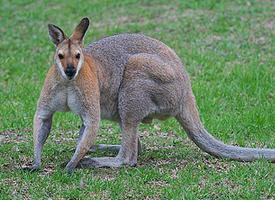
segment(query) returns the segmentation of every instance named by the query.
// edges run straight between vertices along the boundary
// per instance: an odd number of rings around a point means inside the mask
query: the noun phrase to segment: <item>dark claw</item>
[[[132,163],[128,165],[131,167],[136,167],[137,165],[137,163]]]
[[[68,175],[72,175],[74,170],[75,169],[65,169],[65,170]]]

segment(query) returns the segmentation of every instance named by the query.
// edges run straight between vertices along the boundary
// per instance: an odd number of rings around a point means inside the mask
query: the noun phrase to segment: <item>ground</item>
[[[175,50],[183,62],[192,80],[193,89],[203,121],[209,132],[226,143],[243,146],[275,148],[274,70],[275,72],[274,46],[275,24],[274,1],[262,0],[216,1],[212,0],[198,1],[193,0],[183,1],[129,0],[121,1],[35,1],[1,1],[0,12],[0,72],[0,199],[47,199],[172,199],[274,199],[274,165],[263,160],[250,163],[243,163],[216,159],[199,150],[188,138],[177,122],[173,118],[163,122],[156,121],[151,125],[141,125],[139,131],[145,148],[138,160],[137,168],[126,167],[119,169],[79,169],[72,175],[67,175],[63,169],[62,164],[71,158],[81,120],[69,113],[58,113],[55,117],[52,131],[43,151],[43,163],[41,171],[33,173],[22,171],[21,167],[31,162],[33,150],[32,133],[32,120],[36,105],[46,72],[53,61],[54,47],[48,36],[47,23],[53,23],[62,27],[68,35],[83,16],[90,17],[91,24],[85,39],[85,44],[103,37],[125,32],[139,32],[161,40]],[[120,140],[119,128],[117,124],[106,121],[102,121],[97,143],[119,144]],[[89,153],[89,156],[109,155],[109,153]]]

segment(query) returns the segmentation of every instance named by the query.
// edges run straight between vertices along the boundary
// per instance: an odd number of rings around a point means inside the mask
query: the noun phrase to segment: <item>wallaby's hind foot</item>
[[[122,166],[123,164],[122,160],[116,157],[99,157],[97,158],[83,158],[79,163],[77,166],[77,167],[82,168],[93,168],[91,167],[100,168],[105,168],[103,167],[110,168],[117,168]]]
[[[136,167],[137,163],[136,161],[130,161],[125,163],[121,157],[119,156],[116,157],[103,157],[87,158],[83,158],[79,163],[77,166],[79,168],[94,168],[92,167],[99,168],[118,168],[124,166]]]
[[[110,144],[112,145],[106,144],[96,144],[98,145],[94,145],[90,148],[89,152],[96,152],[97,150],[104,151],[109,151],[113,152],[118,153],[121,148],[121,145],[114,145]],[[138,141],[138,155],[140,155],[142,151],[142,146],[139,138]]]
[[[94,145],[90,148],[89,152],[95,152],[99,150],[100,151],[107,151],[116,152],[118,153],[121,147],[121,145],[114,145],[110,144],[112,145],[106,144],[96,144],[98,145]]]

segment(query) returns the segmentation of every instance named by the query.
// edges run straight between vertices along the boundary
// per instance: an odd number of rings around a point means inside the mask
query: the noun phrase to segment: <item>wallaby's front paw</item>
[[[35,165],[29,165],[31,166],[25,165],[27,166],[22,166],[22,168],[23,170],[32,172],[37,171],[40,169],[40,165],[33,164]]]
[[[66,162],[62,162],[60,165],[61,168],[64,168],[68,165],[69,161],[64,161]]]
[[[68,163],[65,168],[65,170],[68,174],[72,174],[75,169],[75,166],[69,163]]]

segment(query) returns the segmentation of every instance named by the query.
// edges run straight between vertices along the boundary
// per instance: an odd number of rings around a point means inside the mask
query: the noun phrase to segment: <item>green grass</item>
[[[139,130],[145,149],[140,157],[136,168],[107,169],[93,169],[77,170],[71,177],[65,173],[61,164],[69,160],[72,155],[80,123],[77,117],[69,113],[57,113],[54,119],[53,129],[43,151],[43,169],[39,172],[31,173],[20,170],[21,166],[31,161],[33,145],[31,127],[36,105],[46,72],[51,64],[54,48],[48,37],[47,23],[53,23],[62,27],[68,35],[83,16],[90,17],[91,25],[85,39],[85,43],[107,36],[124,32],[141,32],[164,42],[174,49],[182,59],[191,77],[193,88],[204,124],[213,135],[227,143],[245,146],[275,148],[275,126],[274,43],[275,25],[274,2],[266,0],[241,1],[210,0],[204,1],[158,1],[154,0],[96,1],[1,1],[0,2],[0,148],[0,199],[45,198],[86,199],[183,199],[270,199],[274,198],[274,165],[263,160],[250,163],[242,163],[224,160],[218,160],[202,152],[190,142],[174,119],[163,122],[156,121],[150,126],[141,125]],[[103,120],[97,143],[119,143],[120,137],[118,125]],[[96,153],[89,156],[109,155],[107,153]]]

